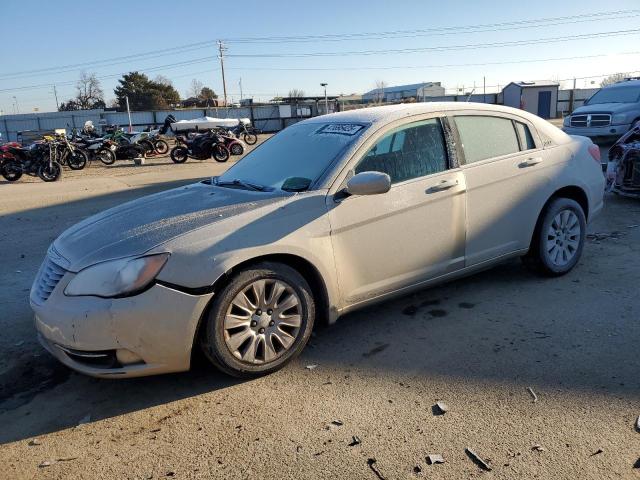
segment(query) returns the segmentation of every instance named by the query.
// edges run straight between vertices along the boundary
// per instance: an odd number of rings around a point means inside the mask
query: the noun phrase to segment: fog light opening
[[[136,364],[144,363],[142,358],[136,354],[126,349],[120,349],[116,350],[116,359],[121,365],[126,366]]]

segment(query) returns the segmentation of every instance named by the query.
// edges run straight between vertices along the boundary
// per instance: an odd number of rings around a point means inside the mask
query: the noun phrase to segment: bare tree
[[[172,81],[168,78],[162,75],[157,75],[154,80],[156,83],[167,86],[173,86],[173,85]]]
[[[381,103],[384,101],[385,95],[385,88],[387,87],[387,83],[383,80],[376,80],[375,85],[374,99],[373,100],[377,103]]]
[[[200,95],[203,87],[204,87],[204,84],[200,81],[196,79],[193,79],[187,92],[187,97],[192,98],[199,98]]]
[[[81,110],[82,109],[86,109],[97,108],[96,105],[100,105],[104,108],[104,95],[99,81],[95,73],[91,74],[87,74],[86,72],[82,72],[76,86],[77,94],[75,99]]]
[[[291,98],[301,98],[305,96],[305,92],[304,91],[300,89],[295,88],[290,90],[289,89],[288,97]]]
[[[601,81],[601,87],[602,87],[616,83],[622,81],[629,76],[628,74],[624,73],[619,73],[608,76]]]

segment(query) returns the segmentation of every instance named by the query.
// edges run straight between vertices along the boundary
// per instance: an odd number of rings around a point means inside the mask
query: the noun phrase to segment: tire
[[[170,156],[173,162],[179,164],[185,163],[188,158],[188,148],[180,146],[175,146],[171,151]]]
[[[48,162],[40,166],[38,170],[38,176],[45,182],[50,182],[57,181],[60,177],[62,173],[62,168],[60,164],[53,161],[50,168]]]
[[[87,154],[81,150],[76,150],[68,155],[67,160],[70,169],[75,170],[81,170],[85,168],[87,164],[88,160]]]
[[[155,140],[157,141],[153,142],[155,152],[160,155],[166,155],[169,150],[169,146],[167,142],[164,140]]]
[[[530,250],[522,259],[524,264],[533,271],[548,276],[561,276],[573,269],[581,257],[586,236],[586,219],[583,209],[576,201],[566,198],[556,198],[549,203],[541,214],[532,239]]]
[[[280,263],[263,262],[239,271],[223,289],[216,296],[206,316],[200,339],[200,343],[206,357],[220,370],[230,375],[241,378],[257,377],[277,371],[297,356],[304,348],[311,334],[315,318],[315,302],[308,283],[297,270]],[[246,312],[233,304],[239,294],[249,292],[243,298],[249,301],[243,304],[251,309],[258,307],[267,308],[260,316],[252,315],[247,311],[246,320],[237,315]],[[265,285],[262,304],[258,303],[251,287],[257,283]],[[273,325],[272,318],[281,323]],[[279,337],[287,341],[283,343],[279,342]],[[273,355],[272,359],[267,360],[267,355]],[[275,285],[279,286],[277,290],[273,289]],[[236,317],[227,317],[230,313]],[[267,341],[272,348],[267,348]],[[283,306],[279,312],[278,305]],[[283,345],[290,341],[288,347]]]
[[[20,179],[23,173],[20,165],[13,161],[9,161],[2,167],[1,172],[2,176],[9,182],[14,182]]]
[[[244,133],[243,138],[245,142],[249,145],[253,145],[257,142],[258,138],[256,134],[247,132],[249,133]]]
[[[144,139],[140,141],[139,140],[138,144],[143,150],[145,154],[153,154],[155,153],[155,149],[153,143],[149,140]]]
[[[229,150],[232,155],[242,155],[244,152],[244,148],[241,143],[237,142],[233,142],[235,143],[232,143]]]
[[[221,162],[225,162],[229,159],[230,155],[229,149],[225,146],[221,144],[216,144],[212,146],[212,150],[211,155],[216,161]]]
[[[101,149],[97,154],[97,158],[105,165],[111,165],[116,162],[116,157],[114,152],[108,149]]]

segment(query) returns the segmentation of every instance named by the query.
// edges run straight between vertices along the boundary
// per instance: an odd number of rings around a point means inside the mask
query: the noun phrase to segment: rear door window
[[[456,116],[455,121],[463,148],[465,160],[467,164],[515,153],[520,152],[520,147],[517,134],[512,121],[506,118],[491,116],[477,116]]]
[[[529,150],[537,148],[532,136],[529,128],[526,124],[519,122],[515,121],[514,123],[517,131],[520,142],[521,150]]]

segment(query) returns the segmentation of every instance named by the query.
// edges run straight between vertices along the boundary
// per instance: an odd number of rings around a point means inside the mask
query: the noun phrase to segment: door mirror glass
[[[385,173],[372,171],[358,173],[348,181],[345,189],[348,194],[353,195],[373,195],[386,193],[390,190],[391,184],[391,180],[389,175]]]

